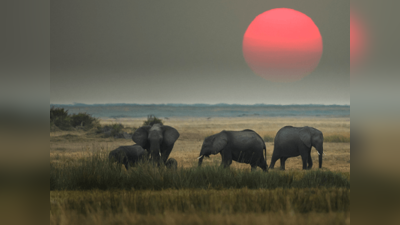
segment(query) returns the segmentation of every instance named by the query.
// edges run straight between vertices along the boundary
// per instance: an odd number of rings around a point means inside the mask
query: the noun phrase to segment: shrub
[[[124,126],[121,124],[113,124],[109,125],[106,125],[102,127],[98,127],[98,129],[97,133],[104,133],[104,137],[114,137],[121,133]]]
[[[99,123],[98,119],[93,117],[89,114],[85,113],[79,113],[77,114],[73,114],[71,117],[71,124],[73,127],[82,126],[83,126],[85,130],[90,129],[99,125]]]
[[[58,108],[52,107],[50,110],[50,124],[55,126],[62,130],[69,130],[72,128],[71,123],[71,118],[68,114],[68,110],[66,110],[63,108]]]
[[[81,113],[69,115],[67,110],[63,108],[59,108],[51,107],[50,112],[50,129],[54,131],[58,128],[62,130],[69,130],[73,128],[74,127],[83,126],[85,130],[87,130],[97,126],[100,126],[98,119],[86,113]]]
[[[50,122],[55,121],[56,118],[63,117],[68,117],[68,110],[66,110],[63,108],[56,108],[53,106],[52,108],[51,106],[50,113]]]
[[[148,115],[147,118],[148,119],[143,122],[143,126],[147,125],[151,125],[151,126],[157,123],[159,123],[163,125],[163,121],[155,116],[153,115]]]

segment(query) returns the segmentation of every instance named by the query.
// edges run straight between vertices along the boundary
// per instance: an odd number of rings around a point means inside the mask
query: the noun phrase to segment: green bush
[[[111,126],[112,132],[112,136],[114,136],[120,133],[124,127],[122,124],[112,124]]]
[[[66,110],[63,108],[56,108],[53,106],[52,108],[51,106],[50,113],[50,121],[54,121],[56,118],[63,117],[68,117],[68,110]]]
[[[91,128],[100,126],[99,125],[99,122],[97,118],[92,117],[90,114],[84,113],[77,113],[79,114],[75,114],[71,115],[71,125],[74,127],[83,126],[85,130],[91,129]]]
[[[98,127],[97,129],[97,133],[103,133],[104,135],[104,137],[114,137],[122,132],[122,129],[125,127],[121,124],[113,124],[109,125],[106,125],[102,127]]]
[[[68,110],[66,110],[63,108],[59,108],[51,107],[50,112],[50,124],[55,126],[62,130],[68,130],[72,129],[71,122],[71,118],[69,114],[68,116]]]
[[[147,118],[148,119],[143,122],[143,126],[147,125],[151,125],[151,126],[157,123],[159,123],[163,125],[163,121],[155,116],[153,115],[148,115]]]
[[[50,112],[50,128],[51,130],[55,130],[58,128],[62,130],[70,130],[75,127],[81,126],[86,130],[91,129],[91,128],[100,126],[98,119],[86,113],[81,113],[69,115],[67,110],[63,108],[59,108],[51,107]]]

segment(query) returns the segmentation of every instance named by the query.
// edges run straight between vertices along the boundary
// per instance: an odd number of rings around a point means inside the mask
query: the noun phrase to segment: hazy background
[[[268,1],[264,0],[250,1],[229,0],[217,1],[124,1],[72,1],[51,1],[51,52],[50,104],[68,104],[76,102],[89,104],[98,103],[206,103],[210,104],[221,103],[253,104],[257,103],[278,104],[350,104],[349,45],[349,25],[350,5],[348,1],[310,1],[286,0]],[[242,55],[242,39],[247,27],[256,16],[267,10],[280,7],[292,8],[308,15],[318,27],[323,39],[323,54],[319,65],[313,73],[299,81],[290,83],[274,83],[255,75],[247,65]]]

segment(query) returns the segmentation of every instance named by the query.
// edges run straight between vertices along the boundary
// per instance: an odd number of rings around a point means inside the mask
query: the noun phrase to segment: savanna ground
[[[54,187],[50,193],[50,224],[274,224],[350,224],[350,118],[236,118],[176,118],[164,119],[164,124],[175,127],[180,133],[180,137],[176,143],[170,156],[178,161],[178,172],[172,172],[163,170],[150,172],[138,169],[126,172],[124,168],[114,168],[110,174],[106,162],[107,152],[120,146],[134,144],[132,140],[108,138],[103,138],[91,131],[59,131],[50,133],[50,155],[51,171]],[[205,137],[224,130],[235,130],[252,129],[266,140],[268,166],[273,152],[273,138],[278,130],[286,125],[299,126],[312,126],[322,131],[325,136],[323,170],[317,170],[318,155],[314,148],[311,155],[315,166],[311,171],[302,171],[302,162],[300,157],[290,158],[286,161],[286,171],[275,170],[265,175],[260,169],[250,174],[250,165],[233,162],[229,171],[222,171],[217,167],[222,160],[219,154],[203,160],[204,167],[211,166],[209,170],[199,171],[195,170],[201,146]],[[120,123],[124,125],[127,132],[142,125],[145,118],[100,119],[102,125]],[[279,168],[279,159],[274,167]],[[134,179],[147,180],[141,183]]]

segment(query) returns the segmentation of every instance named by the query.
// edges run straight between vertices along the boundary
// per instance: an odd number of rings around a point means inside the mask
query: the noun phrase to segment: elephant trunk
[[[160,150],[158,146],[158,142],[157,144],[151,146],[150,149],[151,160],[153,163],[157,163],[157,165],[160,165],[160,161],[161,159],[160,154]],[[153,147],[154,146],[156,147]]]
[[[198,166],[199,168],[201,166],[203,161],[204,155],[202,155],[197,159],[199,159]]]
[[[323,154],[319,155],[319,168],[323,167],[322,166],[322,155]]]
[[[322,167],[323,158],[322,160],[323,157],[323,153],[324,154],[322,146],[318,149],[317,150],[319,154],[319,168],[323,168]]]

